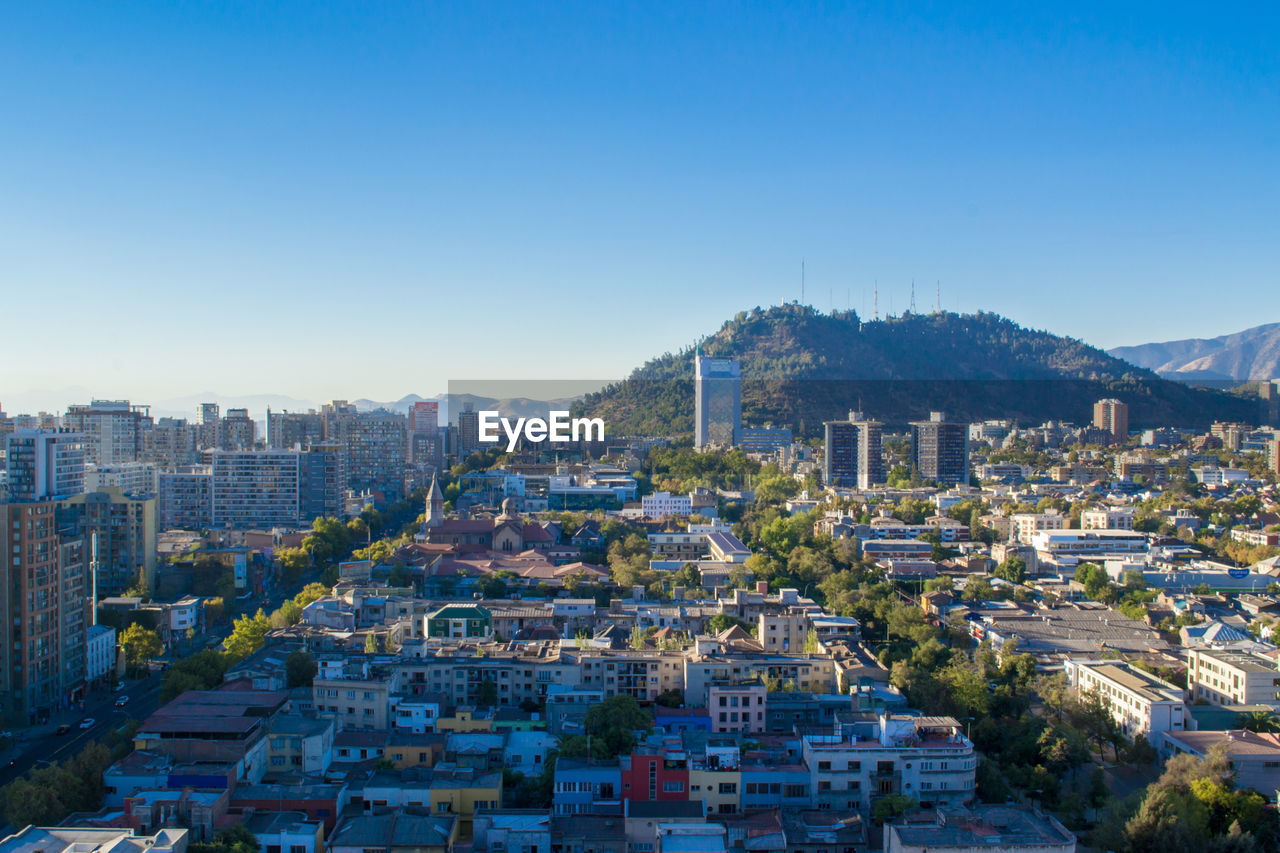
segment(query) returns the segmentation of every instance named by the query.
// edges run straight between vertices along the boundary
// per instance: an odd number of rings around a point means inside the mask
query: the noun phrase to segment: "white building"
[[[1196,481],[1207,486],[1236,484],[1245,482],[1249,476],[1248,471],[1243,469],[1225,468],[1205,466],[1189,469]]]
[[[86,659],[86,679],[91,682],[107,677],[114,671],[117,663],[116,644],[116,628],[99,624],[91,626],[86,631],[87,654]]]
[[[112,464],[86,465],[84,475],[84,483],[85,491],[100,491],[110,488],[118,488],[126,495],[155,494],[157,487],[157,472],[153,466],[138,461]]]
[[[965,737],[962,724],[950,717],[912,717],[882,714],[877,721],[838,722],[833,735],[805,735],[801,741],[804,763],[811,775],[811,796],[819,809],[857,809],[864,815],[869,814],[872,801],[887,794],[901,794],[916,800],[924,808],[960,806],[973,798],[977,760],[972,743]]]
[[[1032,535],[1030,543],[1039,553],[1051,556],[1099,557],[1104,555],[1145,553],[1148,549],[1148,540],[1145,534],[1128,530],[1093,529],[1089,530],[1042,530]]]
[[[1133,530],[1133,526],[1135,513],[1134,509],[1126,507],[1105,507],[1085,510],[1081,515],[1081,528],[1085,530]]]
[[[1079,695],[1096,694],[1102,699],[1119,728],[1131,739],[1141,734],[1158,747],[1162,742],[1160,733],[1184,731],[1186,710],[1183,691],[1176,686],[1123,662],[1111,660],[1068,660],[1063,663],[1068,685]]]
[[[299,524],[301,497],[301,475],[300,452],[268,450],[264,451],[215,451],[212,455],[212,526],[243,530],[267,528],[275,526],[294,527]]]
[[[688,516],[691,512],[691,498],[687,495],[672,495],[668,492],[660,491],[641,498],[642,513],[648,518],[659,519],[669,516]]]
[[[1023,544],[1033,544],[1033,536],[1039,532],[1061,530],[1066,527],[1067,518],[1055,510],[1043,513],[1019,513],[1012,516],[1011,521],[1015,538]]]
[[[1014,805],[982,805],[967,809],[941,809],[931,812],[917,812],[906,815],[884,826],[884,853],[1043,853],[1075,853],[1078,839],[1066,827],[1050,814]]]
[[[1190,648],[1185,651],[1188,662],[1188,686],[1194,700],[1203,700],[1213,704],[1257,705],[1264,704],[1280,708],[1280,672],[1275,661],[1267,657],[1242,651],[1233,651],[1205,648]]]

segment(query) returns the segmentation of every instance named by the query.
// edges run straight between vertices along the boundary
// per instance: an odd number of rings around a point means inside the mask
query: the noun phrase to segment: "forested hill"
[[[1111,395],[1129,403],[1132,427],[1167,425],[1202,427],[1217,419],[1257,421],[1258,405],[1251,400],[1170,382],[1075,339],[1027,329],[995,314],[920,313],[864,322],[854,312],[820,313],[810,307],[790,304],[740,313],[700,344],[704,355],[739,359],[742,371],[744,424],[784,424],[813,437],[821,432],[821,421],[845,417],[852,408],[897,427],[939,408],[958,421],[1008,417],[1028,426],[1050,420],[1088,423],[1094,400]],[[693,432],[693,346],[660,356],[634,371],[628,379],[583,398],[577,410],[605,418],[610,434],[686,435]]]

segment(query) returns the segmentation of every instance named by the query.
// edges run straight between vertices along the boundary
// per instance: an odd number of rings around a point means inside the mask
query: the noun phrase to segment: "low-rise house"
[[[450,853],[459,836],[459,820],[455,814],[420,814],[398,811],[371,815],[355,815],[344,817],[329,840],[329,853],[368,853],[375,850],[387,853]]]
[[[1077,838],[1054,817],[1039,810],[1007,805],[986,805],[967,808],[912,812],[884,825],[884,853],[1042,853],[1076,853]]]
[[[323,824],[308,818],[306,814],[299,812],[279,811],[265,812],[251,814],[244,822],[245,827],[257,838],[263,853],[325,853]]]

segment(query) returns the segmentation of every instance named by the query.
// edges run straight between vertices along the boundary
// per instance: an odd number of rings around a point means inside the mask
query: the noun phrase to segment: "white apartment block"
[[[1081,516],[1081,529],[1086,530],[1133,530],[1135,511],[1129,507],[1117,508],[1108,507],[1085,510]]]
[[[105,625],[91,625],[86,632],[87,651],[86,658],[86,679],[90,682],[107,677],[115,670],[117,661],[116,646],[116,629]]]
[[[90,464],[85,467],[84,476],[84,490],[89,492],[100,491],[110,488],[118,488],[126,495],[154,494],[157,489],[157,470],[152,466],[138,461],[114,464]]]
[[[1015,538],[1023,544],[1033,544],[1033,538],[1036,533],[1044,531],[1052,531],[1065,529],[1067,518],[1058,512],[1053,511],[1044,513],[1019,513],[1012,516],[1011,520]]]
[[[805,735],[801,742],[804,762],[810,773],[812,797],[819,809],[856,809],[866,815],[877,798],[896,793],[915,799],[923,808],[959,806],[973,798],[977,757],[958,720],[948,717],[907,717],[882,715],[879,720],[837,724],[834,735]]]
[[[1068,685],[1079,695],[1094,693],[1102,698],[1119,728],[1131,739],[1141,734],[1159,747],[1161,732],[1183,732],[1185,724],[1185,701],[1182,689],[1121,661],[1107,660],[1068,660],[1063,663]]]
[[[660,491],[641,498],[642,513],[648,518],[659,519],[669,516],[688,516],[691,512],[691,498],[687,495],[672,495],[668,492]]]
[[[1089,530],[1045,530],[1035,533],[1029,542],[1039,553],[1055,556],[1099,557],[1114,554],[1138,554],[1147,552],[1150,546],[1145,534],[1128,530],[1093,529]]]
[[[278,526],[293,527],[299,524],[301,480],[300,454],[295,451],[215,451],[212,455],[212,526],[236,529],[260,529]]]
[[[1280,708],[1280,672],[1275,661],[1263,656],[1246,652],[1196,648],[1188,648],[1186,652],[1188,663],[1188,685],[1194,700],[1203,700],[1213,704],[1264,704]]]

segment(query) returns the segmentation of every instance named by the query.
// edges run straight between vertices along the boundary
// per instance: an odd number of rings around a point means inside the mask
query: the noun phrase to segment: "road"
[[[102,689],[89,693],[83,711],[69,711],[54,715],[48,724],[13,729],[16,743],[0,756],[0,787],[29,771],[39,761],[59,762],[73,757],[89,743],[103,739],[112,730],[120,727],[130,718],[144,720],[157,709],[165,673],[157,671],[142,679],[126,681],[126,690],[118,692]],[[260,606],[270,613],[292,594],[273,584],[264,595],[254,600],[239,603],[251,614]],[[193,648],[217,647],[230,631],[223,629],[199,635]],[[79,724],[85,717],[92,717],[96,722],[88,729],[79,729]],[[73,728],[64,735],[56,735],[57,726],[65,723]],[[129,696],[129,702],[121,709],[114,705],[120,696]],[[184,655],[172,651],[164,656],[169,662]]]
[[[66,712],[53,716],[51,723],[15,730],[16,745],[6,753],[13,765],[0,768],[0,785],[6,784],[32,768],[37,761],[59,762],[71,758],[92,741],[104,738],[110,730],[118,728],[130,718],[144,719],[158,707],[163,678],[161,673],[157,672],[144,679],[126,682],[128,688],[118,693],[107,690],[94,691],[86,700],[84,710]],[[90,729],[80,729],[79,722],[86,717],[94,717],[95,723]],[[72,725],[71,731],[63,735],[56,735],[56,727],[63,723]],[[121,709],[113,704],[121,696],[128,695],[129,703]]]

